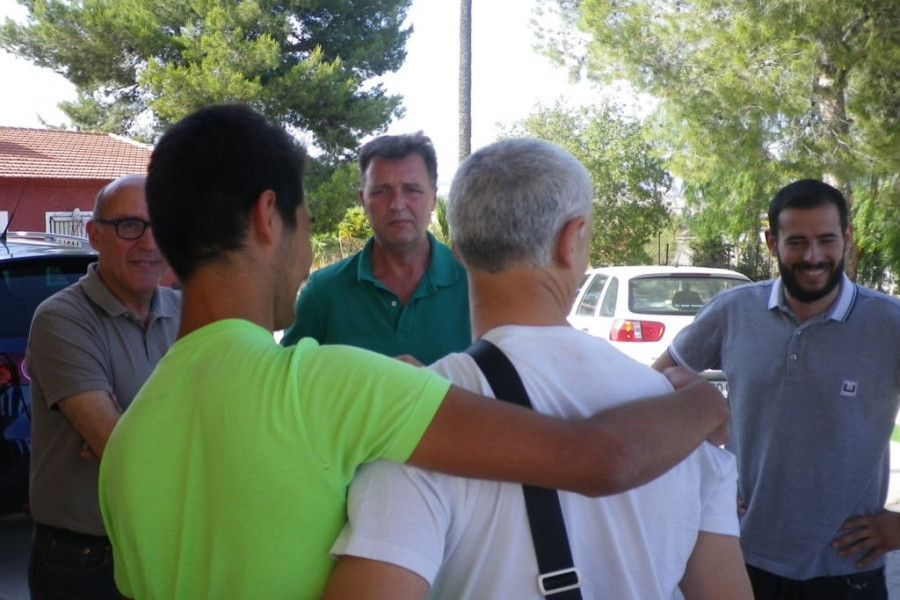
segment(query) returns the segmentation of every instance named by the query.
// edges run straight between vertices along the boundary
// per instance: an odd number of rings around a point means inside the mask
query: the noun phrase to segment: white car
[[[640,362],[650,365],[665,351],[679,331],[689,324],[702,306],[719,291],[747,283],[749,278],[732,270],[698,267],[644,266],[595,267],[587,272],[578,291],[568,319],[573,326],[597,337],[607,339],[613,346]],[[708,373],[708,377],[713,380],[721,391],[727,393],[727,386],[721,373]]]

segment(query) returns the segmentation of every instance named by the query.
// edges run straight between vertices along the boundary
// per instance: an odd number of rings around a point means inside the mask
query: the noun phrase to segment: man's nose
[[[154,238],[152,230],[152,226],[148,225],[143,234],[137,241],[138,245],[145,249],[154,250],[158,249]]]
[[[823,255],[822,249],[818,243],[813,242],[807,246],[806,250],[804,254],[804,260],[809,263],[814,264],[818,263]]]
[[[400,210],[405,206],[406,202],[405,196],[404,192],[400,191],[391,191],[390,194],[389,201],[388,205],[391,210]]]

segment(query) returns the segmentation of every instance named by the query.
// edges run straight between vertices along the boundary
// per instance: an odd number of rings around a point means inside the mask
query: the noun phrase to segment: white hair
[[[552,247],[564,225],[578,216],[590,217],[593,193],[591,181],[586,169],[568,152],[546,141],[526,138],[505,140],[490,145],[469,156],[458,168],[449,192],[448,217],[453,244],[467,267],[494,273],[513,267],[542,267],[548,265],[552,256]]]

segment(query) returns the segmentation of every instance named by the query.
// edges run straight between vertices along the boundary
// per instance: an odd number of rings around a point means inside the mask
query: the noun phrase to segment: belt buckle
[[[542,595],[546,596],[567,591],[581,587],[581,577],[578,568],[573,567],[538,575],[538,586]]]

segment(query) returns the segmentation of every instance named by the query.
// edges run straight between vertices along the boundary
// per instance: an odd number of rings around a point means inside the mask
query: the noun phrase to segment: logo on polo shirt
[[[842,384],[840,395],[844,397],[856,397],[857,393],[858,383],[855,381],[844,380]]]

